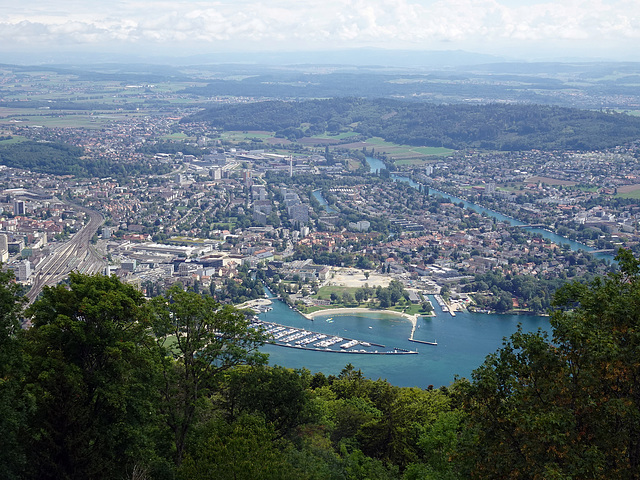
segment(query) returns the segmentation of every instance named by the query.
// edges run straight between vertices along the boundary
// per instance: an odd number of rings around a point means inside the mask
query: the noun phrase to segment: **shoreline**
[[[387,314],[404,317],[410,321],[414,328],[417,324],[418,314],[412,315],[397,311],[376,309],[372,308],[360,307],[348,308],[344,307],[342,308],[338,308],[318,310],[313,312],[304,314],[305,313],[300,312],[303,316],[312,321],[317,316],[336,314],[335,315],[357,313],[372,313]]]

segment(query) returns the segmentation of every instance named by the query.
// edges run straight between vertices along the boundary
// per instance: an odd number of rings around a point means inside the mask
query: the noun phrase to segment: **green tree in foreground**
[[[20,292],[20,286],[13,281],[13,273],[9,271],[0,271],[0,430],[2,437],[0,451],[0,471],[4,477],[8,479],[17,478],[17,473],[24,462],[19,433],[24,424],[26,412],[26,405],[21,394],[20,382],[24,371],[24,360],[18,333],[20,329],[19,316],[25,301]]]
[[[184,291],[179,284],[169,290],[166,297],[157,297],[152,300],[153,330],[163,354],[162,370],[163,384],[161,388],[162,411],[173,436],[176,462],[181,463],[189,430],[193,424],[198,402],[212,393],[218,374],[240,364],[263,364],[266,360],[266,355],[259,352],[258,347],[263,344],[265,337],[260,331],[249,328],[249,320],[232,306],[219,304],[212,297]]]
[[[69,286],[63,285],[44,289],[42,296],[26,312],[34,325],[25,334],[26,352],[30,361],[26,382],[26,391],[36,407],[24,439],[27,448],[30,473],[26,478],[53,479],[116,478],[139,463],[148,461],[152,455],[152,432],[157,421],[156,408],[154,343],[148,333],[149,321],[141,307],[144,300],[140,292],[113,277],[80,275],[71,273]]]
[[[467,393],[465,406],[469,417],[468,426],[475,433],[476,441],[462,448],[459,457],[468,462],[468,473],[477,478],[566,478],[639,479],[640,473],[640,265],[630,252],[621,250],[618,255],[620,271],[586,285],[576,283],[565,286],[556,295],[551,322],[554,337],[549,341],[544,334],[518,332],[474,373],[474,383]]]

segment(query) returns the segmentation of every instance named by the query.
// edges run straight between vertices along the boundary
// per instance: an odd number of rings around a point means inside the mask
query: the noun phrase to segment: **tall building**
[[[291,221],[295,223],[300,227],[307,223],[309,220],[309,207],[305,204],[298,204],[287,207],[287,211],[288,215]]]
[[[264,186],[262,185],[252,185],[251,188],[251,193],[254,200],[259,200],[261,201],[266,200],[267,196],[267,192]]]
[[[31,264],[29,260],[25,260],[23,261],[9,266],[9,268],[13,270],[17,280],[21,282],[26,282],[31,275]]]
[[[25,213],[25,202],[21,200],[14,200],[14,215],[24,215]]]
[[[210,172],[210,176],[215,180],[220,180],[222,177],[222,169],[220,168],[213,168]]]
[[[1,262],[5,262],[7,261],[9,257],[8,248],[8,238],[6,234],[0,234],[0,260]]]

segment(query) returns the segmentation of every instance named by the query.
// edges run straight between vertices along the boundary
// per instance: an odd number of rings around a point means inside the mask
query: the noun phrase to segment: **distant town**
[[[108,176],[60,174],[37,163],[27,169],[5,162],[0,171],[0,258],[34,300],[44,286],[59,283],[69,271],[115,275],[151,296],[159,295],[178,282],[188,288],[215,296],[219,301],[240,304],[262,296],[264,284],[303,313],[325,308],[366,306],[427,315],[432,308],[426,296],[438,293],[451,311],[464,308],[482,311],[545,313],[555,288],[568,280],[586,281],[616,267],[612,259],[619,247],[638,251],[640,172],[640,142],[596,151],[517,151],[447,150],[399,158],[392,147],[343,133],[321,134],[295,142],[269,131],[225,132],[204,122],[189,121],[189,115],[201,108],[202,101],[175,90],[159,92],[155,85],[113,86],[124,104],[113,113],[96,106],[79,114],[59,106],[52,112],[40,106],[18,110],[15,105],[1,107],[0,148],[31,141],[40,146],[63,144],[81,149],[83,160],[98,165],[144,166],[144,174],[126,174],[113,168]],[[75,102],[95,99],[77,85],[68,84],[54,95],[73,93]],[[28,104],[30,94],[42,97],[48,74],[41,74],[23,99]],[[402,285],[400,298],[389,299],[383,291],[394,281]],[[252,98],[226,96],[207,100],[232,104],[251,102]],[[16,89],[16,84],[5,78],[5,88]],[[149,100],[166,102],[150,109]]]

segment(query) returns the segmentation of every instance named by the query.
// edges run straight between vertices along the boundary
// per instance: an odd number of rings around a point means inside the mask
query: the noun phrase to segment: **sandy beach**
[[[413,327],[416,327],[418,315],[412,315],[396,311],[375,309],[371,308],[364,308],[360,307],[358,308],[344,308],[324,309],[305,314],[302,314],[307,318],[312,319],[317,316],[328,315],[352,314],[359,313],[378,313],[387,314],[404,317],[411,321]]]

